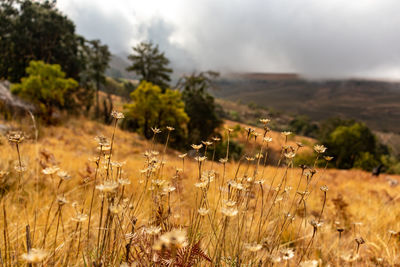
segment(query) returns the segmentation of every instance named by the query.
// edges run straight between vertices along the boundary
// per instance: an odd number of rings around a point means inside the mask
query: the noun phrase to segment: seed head
[[[60,170],[60,168],[56,166],[50,166],[52,167],[48,167],[42,170],[42,173],[46,175],[52,175],[56,173]]]
[[[197,151],[203,147],[203,145],[201,144],[198,145],[192,144],[191,147],[196,150],[197,150]]]
[[[97,185],[96,188],[98,190],[103,193],[113,193],[118,187],[118,183],[105,181],[104,184]]]
[[[289,260],[293,258],[294,257],[294,253],[293,249],[287,248],[285,249],[280,250],[281,255],[283,260]]]
[[[219,162],[223,164],[227,163],[228,159],[226,158],[222,158],[218,160],[220,161]]]
[[[60,179],[64,180],[68,180],[71,179],[71,176],[68,174],[69,173],[63,170],[59,170],[57,173],[57,175]]]
[[[165,233],[160,236],[159,240],[156,241],[153,247],[153,249],[158,250],[168,249],[170,248],[179,249],[183,247],[186,247],[188,244],[186,240],[186,234],[184,231],[177,229],[172,230],[172,231]]]
[[[321,145],[318,145],[318,144],[314,146],[314,150],[319,154],[321,154],[325,152],[327,148],[325,146]]]
[[[198,212],[201,216],[204,216],[208,214],[209,213],[209,209],[201,208],[200,209],[199,207]]]
[[[118,119],[122,119],[125,118],[123,113],[113,110],[111,113],[111,116],[118,120]]]
[[[292,152],[286,152],[288,153],[284,153],[284,156],[288,159],[293,159],[296,155],[296,153]]]
[[[316,260],[309,260],[301,262],[299,266],[302,267],[318,267],[318,261]]]
[[[47,256],[48,255],[45,251],[40,249],[39,249],[34,248],[30,249],[28,253],[24,253],[22,256],[23,260],[24,260],[29,263],[39,263],[43,261]]]
[[[160,233],[161,229],[161,227],[150,226],[146,228],[145,229],[144,231],[149,235],[158,235],[156,234]]]
[[[169,132],[170,130],[170,132],[175,130],[175,128],[170,126],[168,126],[166,127]]]
[[[75,217],[72,218],[72,220],[76,222],[81,223],[87,220],[88,219],[88,215],[80,213],[77,213]]]
[[[10,132],[8,136],[8,138],[9,142],[17,144],[21,143],[24,139],[24,136],[22,132]]]
[[[109,209],[111,213],[116,214],[118,214],[122,212],[123,210],[123,206],[121,205],[116,204],[118,205],[110,205]]]
[[[184,158],[187,156],[187,153],[182,154],[178,155],[178,157],[183,159]]]
[[[228,217],[233,217],[237,215],[238,214],[238,210],[235,208],[222,208],[221,211],[223,214],[224,215]]]
[[[359,245],[360,245],[365,243],[365,241],[362,237],[359,237],[355,238],[356,243]]]
[[[161,131],[159,128],[154,127],[154,129],[152,126],[151,130],[153,131],[154,135],[162,132]]]
[[[289,131],[285,131],[281,133],[282,135],[287,136],[291,135],[293,133]]]
[[[262,249],[262,245],[261,244],[253,243],[245,243],[244,246],[245,249],[251,252],[256,252]]]
[[[210,141],[202,141],[202,143],[206,146],[211,146],[213,143]]]
[[[265,118],[259,120],[262,124],[266,125],[272,120]]]
[[[199,157],[198,155],[196,158],[195,156],[195,160],[199,162],[201,162],[207,159],[207,157],[203,156]]]
[[[328,187],[325,185],[324,185],[320,187],[320,190],[324,192],[327,192],[328,191]]]
[[[212,140],[215,142],[217,142],[221,140],[219,137],[212,137]]]
[[[272,138],[270,137],[264,137],[263,140],[268,143],[271,142],[272,142]]]
[[[68,203],[67,199],[63,196],[58,196],[57,199],[58,205],[61,206],[62,206]]]

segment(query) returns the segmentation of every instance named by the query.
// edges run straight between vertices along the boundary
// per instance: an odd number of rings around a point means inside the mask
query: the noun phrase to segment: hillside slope
[[[295,75],[249,74],[233,74],[223,77],[216,82],[217,89],[215,92],[215,96],[235,101],[241,101],[247,103],[253,102],[261,106],[272,107],[282,111],[308,115],[314,120],[320,120],[335,116],[339,116],[356,119],[365,122],[373,129],[383,131],[400,132],[400,83],[379,81],[359,80],[310,81],[302,79]]]

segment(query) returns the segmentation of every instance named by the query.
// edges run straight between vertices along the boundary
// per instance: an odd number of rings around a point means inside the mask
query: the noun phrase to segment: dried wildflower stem
[[[319,215],[318,220],[318,224],[321,220],[321,218],[325,207],[327,195],[327,193],[328,192],[324,191],[324,198],[322,208]]]
[[[100,161],[102,150],[103,145],[101,143],[100,145],[100,149],[98,157],[96,162],[96,166],[94,179],[91,197],[88,219],[87,236],[87,247],[88,251],[90,248],[89,243],[90,245],[90,232],[91,218],[93,206],[95,190],[96,186],[98,173],[99,169]]]

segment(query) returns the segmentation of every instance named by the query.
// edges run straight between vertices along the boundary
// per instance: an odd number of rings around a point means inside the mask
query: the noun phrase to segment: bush
[[[12,85],[11,89],[12,93],[16,94],[22,98],[34,104],[37,110],[36,112],[45,122],[50,123],[54,120],[53,116],[57,109],[60,110],[72,110],[78,106],[79,99],[75,96],[79,93],[78,82],[71,78],[65,78],[66,74],[61,70],[61,66],[56,64],[53,65],[44,63],[43,61],[31,61],[26,71],[29,76],[21,79],[21,83]]]
[[[133,103],[125,105],[125,118],[123,127],[132,130],[140,131],[148,140],[153,136],[152,127],[163,128],[170,126],[175,128],[174,134],[172,136],[170,141],[176,145],[183,145],[187,137],[187,130],[186,125],[189,121],[189,117],[185,112],[185,106],[180,92],[176,90],[166,89],[163,94],[160,87],[149,82],[144,81],[130,94]]]

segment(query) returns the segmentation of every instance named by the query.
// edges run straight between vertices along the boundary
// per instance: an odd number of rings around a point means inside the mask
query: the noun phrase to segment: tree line
[[[111,93],[107,88],[107,78],[105,72],[108,68],[111,56],[108,46],[97,40],[88,40],[76,33],[74,23],[57,9],[54,1],[4,0],[0,0],[0,78],[6,79],[13,83],[11,90],[14,94],[35,105],[35,114],[46,124],[56,123],[64,113],[72,114],[79,113],[109,122],[113,104]],[[218,75],[213,72],[201,72],[183,76],[175,86],[171,86],[171,74],[170,61],[156,44],[149,42],[142,42],[133,47],[132,53],[128,58],[132,64],[126,69],[135,73],[139,80],[138,87],[126,86],[131,90],[129,94],[130,102],[124,106],[126,118],[121,127],[138,132],[147,138],[151,138],[151,127],[165,128],[167,126],[173,127],[175,132],[172,142],[176,146],[202,142],[211,136],[222,122],[217,114],[214,99],[208,92],[212,79]],[[106,96],[99,92],[106,91]]]

